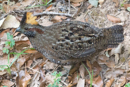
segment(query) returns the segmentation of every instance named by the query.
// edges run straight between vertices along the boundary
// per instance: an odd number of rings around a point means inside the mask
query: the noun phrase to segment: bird
[[[49,26],[45,26],[39,25],[37,21],[36,22],[36,17],[32,15],[33,14],[29,12],[25,12],[23,17],[20,23],[20,25],[16,30],[16,32],[19,32],[27,36],[31,43],[34,49],[41,53],[48,59],[52,62],[56,63],[60,65],[70,65],[78,63],[87,59],[91,59],[92,57],[97,55],[102,51],[110,47],[115,47],[124,40],[123,30],[124,32],[124,30],[122,25],[115,25],[111,27],[105,28],[98,28],[88,23],[77,21],[63,21],[58,23],[54,23],[54,24]]]

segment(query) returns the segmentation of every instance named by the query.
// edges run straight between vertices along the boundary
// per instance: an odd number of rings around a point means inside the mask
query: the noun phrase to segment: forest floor
[[[66,0],[67,1],[61,0],[7,0],[2,0],[0,3],[0,87],[62,87],[91,87],[92,84],[95,87],[130,87],[130,1],[126,0],[99,0],[99,2],[96,0],[91,1],[83,0],[70,0],[70,3]],[[99,28],[105,28],[110,27],[114,25],[122,25],[124,29],[124,41],[115,48],[110,48],[103,51],[101,53],[90,60],[82,61],[84,62],[74,65],[70,71],[68,76],[63,74],[67,73],[71,66],[62,66],[51,62],[47,59],[41,54],[35,50],[28,48],[33,48],[29,40],[25,35],[15,32],[16,28],[18,28],[21,20],[25,12],[32,12],[33,15],[37,16],[37,21],[40,25],[45,26],[49,26],[55,23],[60,22],[64,20],[70,21],[79,21],[86,22]]]

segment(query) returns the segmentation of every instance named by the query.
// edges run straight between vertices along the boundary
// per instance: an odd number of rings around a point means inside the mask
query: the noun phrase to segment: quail
[[[91,25],[90,24],[78,21],[65,21],[53,24],[54,25],[48,26],[42,26],[37,23],[30,23],[33,21],[27,22],[31,19],[34,19],[28,17],[29,12],[26,12],[23,17],[19,27],[15,30],[18,32],[22,33],[28,37],[33,47],[51,61],[58,64],[67,65],[75,64],[75,63],[89,59],[94,56],[100,54],[98,53],[108,48],[109,47],[114,47],[124,40],[123,30],[123,26],[119,25],[117,25],[107,28],[102,28],[100,29]]]

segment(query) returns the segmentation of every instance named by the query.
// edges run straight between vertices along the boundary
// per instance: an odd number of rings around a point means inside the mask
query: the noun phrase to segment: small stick
[[[40,13],[36,13],[32,14],[35,16],[42,15],[58,15],[63,16],[72,17],[72,15],[70,14],[62,13],[50,12],[44,12]]]

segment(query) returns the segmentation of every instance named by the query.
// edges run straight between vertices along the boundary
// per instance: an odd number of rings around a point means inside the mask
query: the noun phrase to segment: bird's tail
[[[106,31],[109,32],[108,35],[109,33],[108,38],[109,36],[108,43],[108,47],[112,48],[110,47],[116,47],[119,43],[123,41],[124,39],[123,30],[124,32],[123,26],[119,25],[116,25],[109,28],[106,28]]]

